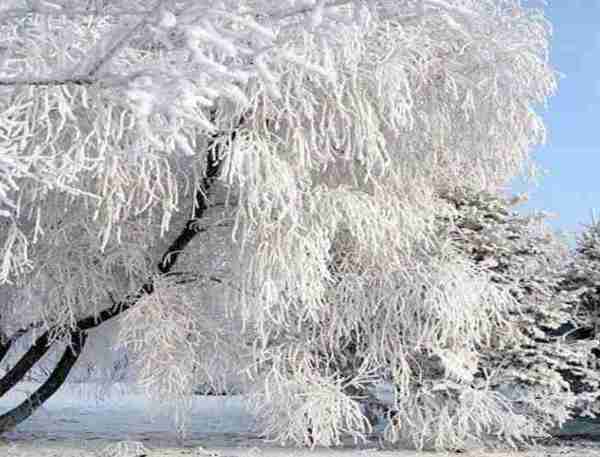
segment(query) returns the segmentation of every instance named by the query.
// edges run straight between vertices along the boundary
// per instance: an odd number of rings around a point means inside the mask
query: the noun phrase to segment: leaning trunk
[[[85,344],[87,336],[84,332],[73,332],[71,335],[71,341],[54,369],[46,381],[31,395],[24,401],[16,407],[4,414],[0,416],[0,434],[11,430],[17,425],[27,419],[47,400],[62,386],[71,370],[79,357]]]

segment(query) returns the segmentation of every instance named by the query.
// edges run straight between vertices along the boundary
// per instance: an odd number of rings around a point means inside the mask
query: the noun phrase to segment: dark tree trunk
[[[12,345],[12,341],[10,339],[4,332],[0,331],[0,362],[2,361],[10,349]]]
[[[0,434],[11,430],[17,425],[28,418],[49,398],[61,387],[80,355],[85,344],[87,336],[84,332],[72,332],[70,344],[66,349],[56,366],[49,376],[45,383],[40,386],[35,392],[19,405],[6,413],[0,416]]]
[[[0,343],[0,362],[3,360],[10,349],[12,345],[12,341],[8,340],[4,341],[5,342]]]
[[[2,396],[16,385],[39,360],[47,353],[50,348],[49,343],[49,333],[46,332],[40,336],[26,353],[20,359],[0,380],[0,397]]]

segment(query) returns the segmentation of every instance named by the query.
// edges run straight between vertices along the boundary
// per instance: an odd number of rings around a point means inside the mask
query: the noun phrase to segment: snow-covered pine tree
[[[563,326],[559,331],[566,339],[578,341],[582,344],[596,345],[588,362],[588,367],[595,372],[599,372],[600,350],[598,346],[598,328],[600,305],[600,222],[594,218],[590,224],[585,226],[583,231],[579,235],[570,261],[559,287],[571,294],[571,323]],[[591,405],[594,412],[598,413],[600,409],[598,403],[597,385],[589,385],[585,382],[586,378],[582,374],[574,373],[571,379],[576,391],[587,392],[595,402]]]
[[[559,405],[565,408],[561,413],[579,411],[591,405],[591,398],[586,392],[597,390],[600,385],[600,373],[589,365],[597,345],[592,341],[579,341],[565,335],[565,328],[579,328],[581,322],[574,307],[574,295],[565,289],[564,280],[571,254],[567,241],[554,233],[545,223],[546,214],[542,213],[526,216],[520,215],[511,208],[522,201],[520,197],[508,198],[502,195],[460,188],[444,194],[444,198],[456,209],[456,215],[450,219],[454,225],[452,236],[462,250],[484,270],[490,272],[492,281],[500,287],[507,289],[515,300],[515,305],[508,315],[516,334],[511,333],[508,339],[501,334],[495,335],[494,349],[486,354],[480,368],[495,373],[492,384],[506,391],[512,390],[512,398],[522,404],[523,410],[542,421],[549,417],[548,410],[556,410]],[[555,399],[564,396],[560,402]]]
[[[201,381],[222,382],[246,372],[267,432],[279,440],[334,446],[347,434],[362,439],[371,428],[354,393],[388,378],[395,386],[394,407],[400,412],[385,433],[390,440],[405,437],[419,446],[456,447],[491,432],[509,440],[543,432],[545,425],[515,411],[506,397],[483,384],[472,385],[483,353],[499,329],[511,327],[504,316],[515,300],[438,229],[436,221],[444,207],[438,192],[456,184],[494,191],[526,166],[531,148],[544,139],[545,129],[536,111],[556,89],[556,78],[548,62],[549,26],[542,11],[522,5],[519,0],[294,1],[183,0],[94,2],[69,0],[42,2],[11,0],[0,8],[0,40],[4,49],[0,66],[0,219],[1,355],[17,353],[16,362],[0,380],[0,396],[9,390],[40,360],[55,353],[56,366],[40,389],[14,410],[0,416],[0,431],[24,419],[59,387],[83,351],[93,360],[99,335],[114,334],[115,342],[127,348],[140,382],[165,399],[187,398]],[[346,370],[348,350],[359,364]]]

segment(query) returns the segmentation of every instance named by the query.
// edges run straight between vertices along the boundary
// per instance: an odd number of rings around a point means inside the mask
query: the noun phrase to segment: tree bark
[[[37,362],[47,353],[50,348],[49,343],[49,332],[47,331],[40,336],[26,353],[20,359],[0,380],[0,397],[1,397],[16,385]]]
[[[44,384],[43,384],[21,404],[4,414],[0,415],[0,434],[13,429],[17,425],[28,418],[49,398],[61,387],[80,355],[85,344],[87,336],[85,332],[76,331],[71,333],[71,339],[70,344],[66,349],[56,366]]]
[[[0,344],[0,362],[3,360],[10,349],[12,345],[12,341],[8,340]]]

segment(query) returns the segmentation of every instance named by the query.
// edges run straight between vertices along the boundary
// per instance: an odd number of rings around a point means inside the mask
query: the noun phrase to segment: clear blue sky
[[[554,31],[552,42],[552,61],[555,68],[565,76],[560,80],[558,94],[551,100],[548,110],[543,113],[550,134],[546,145],[536,150],[535,160],[549,173],[540,179],[539,185],[526,188],[531,200],[521,208],[525,210],[535,209],[558,213],[559,217],[551,222],[553,226],[569,232],[581,230],[581,224],[590,222],[592,208],[600,217],[600,0],[549,0],[546,13],[553,25]],[[515,186],[518,191],[524,190],[525,186]]]

